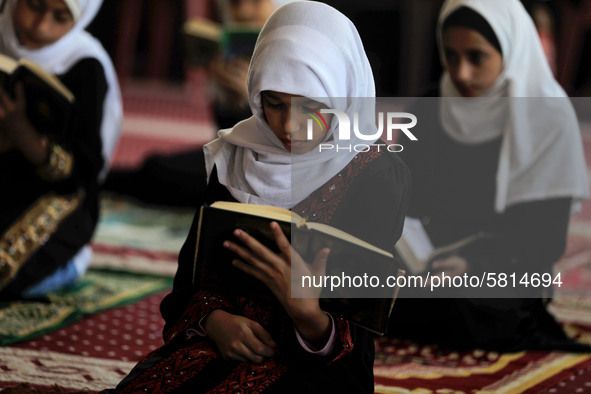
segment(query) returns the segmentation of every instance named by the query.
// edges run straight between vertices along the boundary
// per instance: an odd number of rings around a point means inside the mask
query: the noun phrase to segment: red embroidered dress
[[[192,288],[191,277],[196,237],[195,221],[179,257],[179,266],[173,291],[162,303],[161,310],[167,323],[164,330],[164,346],[147,355],[118,386],[117,390],[124,393],[209,392],[245,393],[250,392],[373,392],[373,365],[374,347],[372,334],[351,324],[345,320],[334,317],[336,332],[332,353],[326,356],[320,356],[309,353],[301,347],[296,338],[294,325],[279,303],[266,304],[243,297],[232,297]],[[331,224],[386,249],[391,249],[400,235],[408,200],[409,172],[396,155],[375,148],[369,152],[359,154],[338,174],[293,209],[299,214],[313,221]],[[193,334],[200,320],[216,308],[257,321],[266,329],[278,345],[278,355],[260,364],[244,363],[222,360],[215,343],[208,338]],[[212,176],[205,202],[232,199],[227,190],[217,182],[217,177]]]

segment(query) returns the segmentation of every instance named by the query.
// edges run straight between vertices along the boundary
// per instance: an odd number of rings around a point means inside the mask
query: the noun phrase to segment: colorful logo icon
[[[323,131],[327,131],[328,129],[327,123],[324,118],[318,111],[305,107],[303,109],[305,114],[309,116],[314,120],[316,121],[316,122]],[[308,129],[310,132],[311,124],[311,120],[309,120],[308,123]]]

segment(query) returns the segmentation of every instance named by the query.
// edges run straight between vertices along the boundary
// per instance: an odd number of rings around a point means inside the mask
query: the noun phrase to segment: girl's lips
[[[44,46],[44,41],[31,36],[31,35],[25,33],[23,34],[24,42],[25,46],[33,47],[37,47]]]
[[[304,141],[292,140],[290,144],[291,148],[293,148],[297,149],[305,146],[306,142],[307,141]]]
[[[291,150],[295,148],[296,149],[305,146],[305,144],[309,141],[303,140],[293,140],[281,139],[281,141],[285,148],[291,151]]]
[[[457,86],[458,91],[465,97],[473,97],[475,91],[471,87],[464,85],[461,85]]]

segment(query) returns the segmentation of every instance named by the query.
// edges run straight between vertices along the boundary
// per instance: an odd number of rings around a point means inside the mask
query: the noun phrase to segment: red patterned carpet
[[[123,131],[112,162],[112,168],[132,168],[139,165],[149,154],[163,154],[177,152],[200,146],[214,138],[215,132],[211,119],[209,105],[203,94],[203,87],[206,82],[201,75],[192,75],[193,89],[188,85],[172,86],[160,83],[138,82],[131,83],[123,87],[124,120]]]
[[[94,392],[114,386],[133,366],[142,355],[161,345],[160,333],[163,325],[159,312],[159,304],[166,292],[161,292],[131,305],[95,314],[62,329],[33,340],[0,349],[0,388],[27,382],[40,389],[49,390],[54,383],[69,391],[83,390]],[[380,338],[376,342],[375,382],[378,393],[472,393],[477,392],[522,393],[580,393],[591,392],[591,354],[579,354],[540,352],[527,352],[504,354],[475,350],[468,352],[452,352],[432,346],[420,346],[411,342],[401,342],[394,339]],[[123,269],[167,276],[174,275],[176,253],[166,250],[177,248],[167,243],[158,244],[147,240],[136,248],[99,243],[109,239],[107,232],[100,232],[95,248],[97,264],[116,266]],[[551,309],[562,320],[569,335],[591,344],[591,301],[587,298],[557,298]],[[568,255],[558,265],[575,267],[579,285],[589,290],[589,282],[581,278],[590,278],[591,262],[589,250],[578,237],[569,237]],[[146,209],[135,212],[138,217],[151,219],[152,211]],[[108,204],[104,214],[109,217],[112,208]],[[181,223],[185,220],[176,218],[175,223]]]
[[[94,392],[113,386],[128,372],[142,355],[162,345],[160,333],[163,325],[158,308],[164,293],[160,293],[132,305],[103,312],[80,321],[70,326],[32,341],[0,349],[0,368],[5,372],[0,375],[0,387],[8,387],[20,382],[27,382],[39,388],[47,389],[55,383],[64,388]],[[431,346],[419,346],[411,342],[401,342],[394,339],[381,338],[376,341],[376,355],[375,372],[376,392],[383,393],[452,393],[495,392],[516,393],[520,392],[577,393],[591,392],[591,354],[579,354],[539,352],[524,352],[512,354],[502,354],[477,350],[469,352],[450,352]],[[591,338],[591,326],[568,326],[569,331],[578,331],[579,337]]]
[[[523,352],[511,354],[502,354],[477,350],[466,352],[452,352],[439,349],[435,346],[419,346],[411,342],[401,342],[383,338],[376,341],[376,361],[374,369],[376,386],[376,392],[385,393],[421,392],[450,393],[492,392],[497,393],[538,393],[542,392],[571,393],[591,392],[591,354],[577,354],[553,352]],[[591,332],[591,327],[586,327],[585,332]]]
[[[92,392],[111,387],[124,377],[141,356],[161,345],[161,332],[163,325],[159,312],[159,304],[165,293],[160,293],[128,306],[106,311],[84,319],[68,327],[31,341],[0,349],[0,388],[7,387],[23,382],[29,383],[35,387],[47,389],[54,384],[73,390],[87,389]]]

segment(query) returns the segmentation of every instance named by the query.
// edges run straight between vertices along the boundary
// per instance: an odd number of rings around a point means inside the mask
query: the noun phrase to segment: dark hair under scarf
[[[482,15],[468,7],[462,6],[450,14],[444,21],[442,31],[443,31],[452,26],[469,28],[476,31],[486,38],[489,43],[502,55],[502,49],[495,33],[490,25]]]

